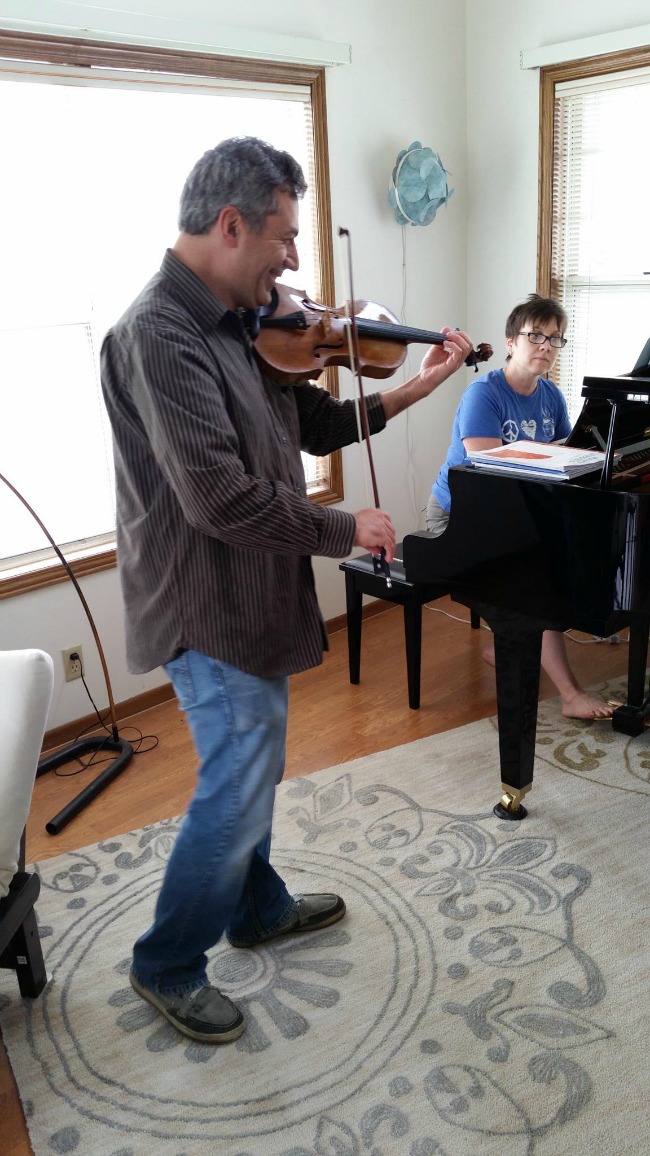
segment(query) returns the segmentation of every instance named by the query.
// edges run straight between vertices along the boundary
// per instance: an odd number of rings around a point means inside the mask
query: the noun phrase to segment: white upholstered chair
[[[24,830],[29,810],[53,687],[53,665],[51,657],[40,649],[0,651],[0,966],[16,970],[21,995],[35,997],[41,992],[46,980],[42,954],[33,907],[40,889],[39,876],[25,872]]]

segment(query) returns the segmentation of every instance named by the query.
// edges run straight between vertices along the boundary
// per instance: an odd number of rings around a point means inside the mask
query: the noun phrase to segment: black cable
[[[55,776],[63,778],[73,777],[90,767],[113,761],[114,753],[112,752],[105,758],[98,757],[102,750],[99,746],[86,761],[77,756],[76,761],[79,765],[75,770],[63,772],[55,767],[54,772]],[[133,748],[133,756],[148,753],[158,745],[160,740],[157,735],[143,735],[139,729],[133,726],[126,726],[121,729],[122,735],[127,728],[135,731],[137,737],[132,744]],[[111,717],[110,709],[103,719],[91,694],[85,678],[81,656],[77,656],[81,671],[81,678],[87,695],[92,705],[98,720],[99,725],[107,732],[107,742],[112,736],[112,728],[107,725],[106,719]],[[75,736],[74,742],[78,741],[96,728],[97,724],[93,721]],[[142,744],[147,740],[153,740],[152,745],[142,750]],[[74,658],[74,654],[69,657]]]
[[[102,748],[98,747],[86,761],[79,757],[75,758],[79,765],[76,769],[67,773],[55,768],[53,772],[55,776],[65,778],[72,777],[93,766],[112,762],[114,758],[114,753],[110,753],[107,757],[103,758],[98,757]],[[131,744],[133,748],[133,757],[148,753],[160,744],[159,737],[154,734],[143,734],[138,728],[131,726],[121,728],[121,735],[127,729],[133,730],[138,737]],[[143,749],[142,744],[148,740],[152,740],[151,745]],[[111,736],[107,735],[107,742]]]

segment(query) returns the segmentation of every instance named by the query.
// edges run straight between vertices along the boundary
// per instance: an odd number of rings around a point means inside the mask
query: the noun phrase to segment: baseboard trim
[[[169,700],[175,697],[171,683],[165,683],[114,705],[117,721],[133,716]],[[61,725],[45,733],[42,748],[43,754],[74,741],[82,732],[90,734],[100,731],[94,713]],[[362,618],[369,618],[394,608],[394,604],[377,599],[363,607]],[[347,615],[343,614],[327,621],[326,625],[329,635],[347,628]]]
[[[396,603],[384,600],[376,599],[362,607],[362,619],[370,618],[374,616],[388,611],[395,608]],[[326,624],[328,634],[333,634],[343,629],[347,629],[347,615],[343,614],[327,621]]]

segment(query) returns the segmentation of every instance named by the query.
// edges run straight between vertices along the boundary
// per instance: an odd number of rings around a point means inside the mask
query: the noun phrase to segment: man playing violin
[[[277,277],[297,269],[298,202],[306,188],[301,168],[290,155],[254,138],[225,140],[198,160],[182,189],[179,235],[158,272],[107,335],[102,348],[102,385],[114,436],[118,558],[125,605],[129,670],[140,674],[163,664],[190,726],[199,761],[198,783],[167,865],[152,925],[135,943],[130,979],[134,988],[186,1036],[213,1044],[235,1040],[245,1027],[241,1011],[208,980],[207,953],[224,934],[234,948],[251,948],[277,937],[325,928],[345,915],[345,902],[334,893],[293,895],[269,861],[274,793],[284,769],[289,675],[321,663],[327,639],[315,592],[311,555],[343,558],[356,546],[393,558],[395,531],[388,512],[366,508],[355,514],[308,501],[300,451],[322,456],[358,439],[355,406],[310,383],[282,388],[262,375],[246,322],[247,314],[269,303]],[[370,433],[380,432],[390,418],[429,394],[462,364],[472,345],[464,333],[445,330],[446,341],[427,350],[419,374],[401,386],[366,398]]]
[[[462,464],[467,452],[483,450],[518,440],[550,442],[566,438],[571,428],[565,400],[557,386],[547,378],[566,339],[567,314],[555,299],[530,294],[526,300],[513,308],[506,322],[505,331],[507,357],[504,367],[475,378],[464,392],[455,415],[451,445],[433,486],[426,512],[427,530],[439,536],[449,522],[451,502],[448,477],[450,466]],[[573,718],[608,718],[613,709],[602,700],[584,691],[576,680],[569,664],[564,636],[561,632],[547,630],[543,633],[541,664],[560,694],[563,716]],[[494,665],[494,645],[483,653],[487,663]]]

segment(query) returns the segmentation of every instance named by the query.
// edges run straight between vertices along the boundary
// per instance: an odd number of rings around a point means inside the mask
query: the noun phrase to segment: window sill
[[[0,571],[0,601],[69,580],[69,576],[60,561],[51,555],[38,561],[32,557],[11,569]],[[94,546],[87,544],[74,551],[65,552],[65,557],[77,579],[116,567],[116,551],[114,543],[104,541]],[[332,476],[319,487],[310,488],[308,496],[316,504],[330,504],[340,502],[343,496],[340,450],[331,455]]]
[[[37,564],[33,560],[0,576],[0,600],[44,588],[65,581],[69,581],[69,577],[65,569],[58,559],[49,559]],[[76,579],[115,567],[116,563],[116,552],[114,546],[109,548],[104,544],[100,547],[87,547],[82,551],[65,556]]]
[[[25,560],[15,559],[16,565],[0,571],[0,601],[69,580],[67,572],[52,550],[46,550],[44,558],[34,554],[25,556]],[[76,579],[113,568],[117,565],[114,534],[104,534],[93,541],[78,542],[72,546],[62,547],[63,553]],[[328,477],[308,488],[308,497],[316,504],[328,505],[341,502],[344,496],[343,485],[342,456],[340,449],[330,453]]]

